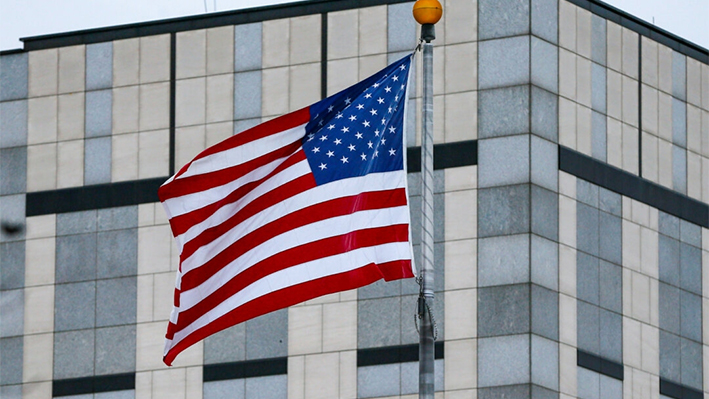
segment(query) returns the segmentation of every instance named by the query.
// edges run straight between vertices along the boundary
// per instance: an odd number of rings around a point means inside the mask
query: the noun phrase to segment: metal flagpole
[[[418,0],[414,5],[413,11],[414,17],[422,26],[421,31],[421,39],[423,47],[423,104],[422,117],[423,125],[421,155],[423,216],[422,221],[422,246],[423,263],[420,274],[420,294],[418,300],[418,317],[420,321],[419,370],[419,399],[434,399],[434,336],[431,309],[434,297],[434,243],[433,234],[434,228],[433,185],[433,67],[433,46],[430,42],[435,39],[435,32],[434,25],[440,18],[442,14],[442,8],[438,0]]]

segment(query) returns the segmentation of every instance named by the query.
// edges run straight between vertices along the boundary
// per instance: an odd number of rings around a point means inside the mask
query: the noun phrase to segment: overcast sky
[[[90,0],[0,0],[0,50],[22,48],[19,37],[25,37],[168,18],[205,13],[205,9],[209,12],[239,9],[288,2],[288,0]],[[609,0],[610,4],[639,17],[677,35],[709,49],[709,0]]]

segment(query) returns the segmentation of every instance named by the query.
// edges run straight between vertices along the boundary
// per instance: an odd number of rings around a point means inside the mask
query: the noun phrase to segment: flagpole
[[[433,182],[433,47],[430,41],[435,40],[435,30],[434,25],[440,18],[442,14],[442,8],[438,0],[419,0],[414,4],[413,11],[414,17],[421,25],[421,38],[423,50],[423,99],[422,120],[423,124],[421,154],[422,186],[422,240],[421,244],[423,260],[420,276],[420,294],[418,300],[418,317],[420,322],[419,367],[419,399],[433,399],[435,390],[434,349],[434,336],[431,312],[434,296],[434,244],[433,233],[434,229]]]

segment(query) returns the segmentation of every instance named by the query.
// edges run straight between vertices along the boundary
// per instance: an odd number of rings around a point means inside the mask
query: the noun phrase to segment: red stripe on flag
[[[174,236],[178,236],[188,231],[191,227],[204,221],[225,205],[233,203],[242,198],[264,182],[286,169],[306,159],[304,151],[298,151],[293,154],[266,176],[258,180],[246,184],[238,188],[225,197],[202,208],[171,218],[170,223]],[[230,180],[236,178],[233,176],[227,176]],[[296,148],[300,146],[300,143],[295,143]],[[265,164],[272,161],[270,158]],[[292,154],[292,151],[287,152]],[[257,165],[259,167],[264,165]]]
[[[285,158],[293,154],[301,147],[300,139],[296,141],[276,150],[239,165],[198,175],[177,178],[171,182],[160,187],[158,191],[158,196],[162,202],[185,195],[196,193],[221,186],[240,178],[245,175],[278,159]]]
[[[180,258],[181,263],[188,258],[201,247],[208,244],[221,236],[247,219],[293,196],[308,190],[316,186],[316,183],[312,174],[307,174],[289,182],[263,195],[247,204],[235,214],[218,225],[206,229],[196,237],[185,243]]]
[[[199,154],[189,163],[183,166],[175,176],[176,179],[187,171],[190,165],[198,160],[217,153],[231,149],[268,136],[274,135],[307,123],[310,119],[310,111],[309,106],[266,122],[239,133],[213,146],[206,149]]]
[[[309,281],[273,292],[255,299],[231,311],[190,334],[173,346],[164,357],[164,362],[170,367],[178,354],[197,342],[213,334],[239,323],[264,314],[303,302],[310,299],[333,293],[352,289],[367,285],[383,278],[387,281],[413,277],[410,259],[384,263],[379,265],[372,263],[354,270]],[[166,339],[173,339],[175,335],[167,334]]]
[[[398,189],[363,193],[351,196],[338,198],[310,206],[288,214],[247,234],[242,238],[234,242],[203,265],[187,272],[183,276],[181,282],[181,290],[186,291],[200,285],[212,275],[251,249],[282,233],[322,220],[354,213],[358,211],[404,206],[408,204],[405,189]],[[207,244],[224,233],[220,231],[212,237],[205,237],[199,236],[185,245],[186,251],[189,243],[192,254],[199,247]]]
[[[311,261],[347,252],[355,249],[369,247],[394,242],[406,242],[409,237],[408,224],[401,224],[375,228],[364,229],[312,242],[281,252],[255,264],[221,285],[218,289],[191,308],[180,312],[177,325],[177,331],[181,330],[224,301],[255,282],[271,274],[290,267]]]

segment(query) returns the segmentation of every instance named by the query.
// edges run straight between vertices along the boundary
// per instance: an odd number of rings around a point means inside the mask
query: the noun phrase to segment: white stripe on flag
[[[177,179],[198,175],[210,173],[245,163],[292,143],[304,137],[306,123],[293,128],[255,140],[233,148],[213,154],[207,156],[193,161],[185,173],[178,177]]]
[[[363,193],[362,187],[372,187],[381,190],[400,188],[405,186],[405,176],[399,170],[394,172],[374,173],[364,176],[335,181],[323,186],[319,186],[289,198],[252,216],[208,244],[202,246],[189,257],[182,262],[182,273],[184,274],[202,265],[217,254],[223,251],[234,242],[261,226],[276,221],[289,214],[316,204],[339,198]],[[277,185],[268,183],[269,187],[277,188]]]
[[[320,278],[351,271],[372,263],[379,264],[399,260],[410,260],[410,244],[406,242],[397,242],[363,248],[301,264],[269,275],[263,279],[257,281],[221,303],[216,307],[203,315],[190,325],[175,333],[172,343],[177,343],[193,332],[240,306],[269,293]]]

